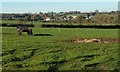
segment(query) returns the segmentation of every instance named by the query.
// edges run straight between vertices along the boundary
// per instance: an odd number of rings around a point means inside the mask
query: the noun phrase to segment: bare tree
[[[32,19],[34,25],[34,23],[36,15],[32,15],[31,19]]]
[[[25,16],[24,19],[25,25],[28,21],[29,17],[27,16]]]

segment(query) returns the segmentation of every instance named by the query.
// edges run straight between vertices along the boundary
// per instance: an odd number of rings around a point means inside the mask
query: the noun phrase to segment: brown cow
[[[17,27],[18,34],[21,35],[23,31],[24,32],[27,32],[28,35],[32,35],[33,33],[32,34],[32,29],[29,27],[25,25],[20,25],[20,23]]]

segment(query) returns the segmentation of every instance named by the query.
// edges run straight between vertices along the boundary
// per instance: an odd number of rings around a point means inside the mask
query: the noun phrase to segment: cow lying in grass
[[[18,34],[21,35],[23,31],[24,32],[27,32],[28,35],[32,35],[33,33],[32,34],[32,29],[29,27],[25,25],[18,25],[17,28]]]

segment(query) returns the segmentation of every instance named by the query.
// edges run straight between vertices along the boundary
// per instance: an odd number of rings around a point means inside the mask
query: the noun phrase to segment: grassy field
[[[86,14],[67,14],[69,15],[65,15],[68,16],[84,16]]]
[[[34,34],[33,36],[29,36],[25,33],[24,33],[20,36],[16,35],[17,30],[13,27],[3,27],[2,30],[2,52],[3,58],[2,56],[3,69],[14,70],[53,70],[51,69],[60,70],[111,70],[118,69],[118,43],[96,43],[82,44],[76,43],[62,42],[62,40],[67,40],[81,38],[118,38],[118,30],[116,29],[86,29],[74,28],[76,29],[71,28],[67,29],[63,28],[62,29],[52,28],[33,28],[33,32]]]
[[[13,20],[0,20],[1,24],[17,24],[17,21]],[[60,24],[62,23],[52,22],[46,22],[34,21],[35,26],[36,25],[45,24],[43,23],[48,24],[52,24],[50,23],[55,24]],[[32,22],[28,21],[27,20],[26,24],[32,24]],[[65,23],[63,24],[67,24],[69,23]],[[24,21],[23,23],[25,23]]]

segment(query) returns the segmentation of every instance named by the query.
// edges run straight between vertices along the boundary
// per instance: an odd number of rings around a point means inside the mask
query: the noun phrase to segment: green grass
[[[25,33],[24,33],[20,36],[16,35],[16,28],[12,27],[3,27],[2,30],[3,31],[2,34],[3,35],[2,42],[2,50],[3,58],[2,56],[3,64],[3,71],[4,69],[15,70],[49,70],[53,68],[53,69],[62,70],[99,70],[113,70],[118,68],[118,45],[117,43],[105,44],[104,43],[98,44],[94,43],[90,44],[77,44],[73,43],[61,42],[59,41],[64,40],[82,38],[118,38],[118,30],[116,29],[84,29],[77,28],[73,29],[73,28],[68,29],[66,28],[60,29],[60,33],[58,28],[33,28],[33,33],[36,34],[49,34],[53,36],[29,36]]]
[[[68,16],[84,16],[86,14],[67,14],[69,15],[65,15]]]
[[[108,24],[104,24],[94,23],[83,23],[85,24],[81,23],[82,24],[78,23],[71,23],[67,22],[69,23],[61,22],[46,22],[34,21],[34,27],[39,27],[43,24],[50,25],[48,24],[52,25],[50,24],[57,25],[62,25],[60,24],[65,25],[87,25],[85,26],[92,25],[99,25],[97,26],[101,25],[105,26],[103,25],[109,25],[107,26],[111,25],[109,26],[114,25],[118,25],[113,23]],[[1,24],[19,24],[14,20],[0,20]],[[80,14],[73,14],[71,15],[67,15],[70,16],[76,16]],[[32,22],[28,21],[27,20],[26,24],[32,24]],[[24,25],[24,22],[23,23]]]
[[[0,20],[1,23],[2,21],[2,24],[17,24],[17,21],[15,20]],[[45,24],[61,24],[62,22],[61,23],[59,22],[60,23],[54,22],[46,22],[34,21],[35,26],[36,25]],[[26,24],[32,24],[32,22],[28,21],[27,20]],[[63,24],[67,24],[69,23],[65,23]],[[25,23],[24,21],[23,23]]]

